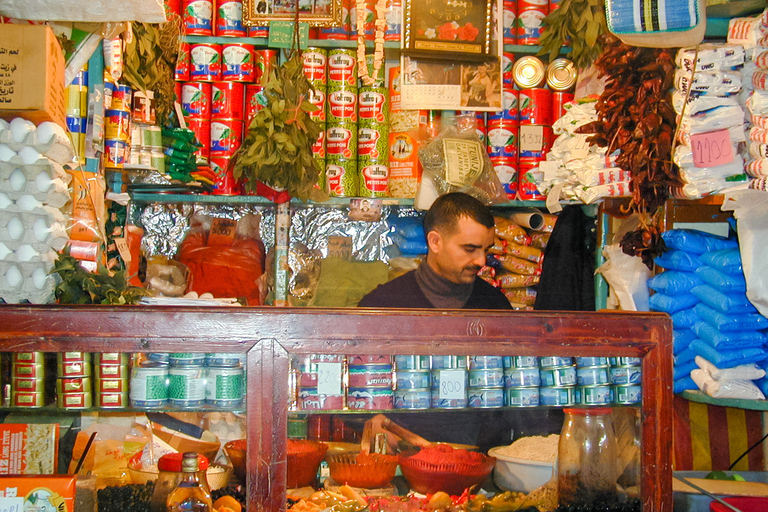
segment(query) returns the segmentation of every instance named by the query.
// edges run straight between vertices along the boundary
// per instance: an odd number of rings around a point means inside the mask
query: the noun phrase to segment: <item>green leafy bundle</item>
[[[143,288],[129,285],[124,270],[111,273],[103,265],[99,264],[98,273],[92,273],[84,269],[75,258],[62,252],[58,258],[51,273],[59,275],[63,281],[56,286],[55,297],[60,304],[99,304],[116,305],[137,304],[143,296],[147,295],[147,291]]]
[[[555,59],[561,50],[564,41],[570,41],[572,49],[568,57],[573,61],[577,69],[587,68],[602,53],[602,45],[599,40],[599,36],[608,32],[605,16],[605,9],[604,0],[563,0],[560,7],[550,12],[543,20],[545,28],[540,39],[541,48],[537,55],[549,55],[550,61]]]
[[[304,74],[301,54],[295,51],[293,56],[279,67],[271,72],[263,94],[267,103],[252,119],[242,145],[233,156],[233,174],[235,179],[243,180],[247,191],[254,193],[259,181],[277,190],[285,190],[292,196],[302,200],[325,201],[329,197],[316,186],[322,169],[313,157],[312,147],[321,131],[321,127],[310,118],[309,113],[319,109],[307,100],[312,86]]]

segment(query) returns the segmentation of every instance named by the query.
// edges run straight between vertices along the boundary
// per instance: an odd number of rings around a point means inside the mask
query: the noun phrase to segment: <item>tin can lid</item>
[[[575,86],[577,76],[577,72],[573,62],[565,58],[557,58],[550,63],[546,70],[546,82],[549,87],[556,91],[567,91]]]
[[[517,60],[513,65],[512,71],[514,80],[518,87],[523,88],[533,88],[543,84],[545,77],[545,67],[542,61],[538,58],[534,56],[528,55]]]

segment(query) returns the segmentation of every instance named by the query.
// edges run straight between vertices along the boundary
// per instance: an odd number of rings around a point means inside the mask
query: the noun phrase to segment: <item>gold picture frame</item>
[[[243,0],[243,23],[247,26],[264,26],[270,21],[293,21],[295,17],[295,10],[298,3],[300,21],[316,27],[338,27],[342,25],[342,0]]]
[[[451,60],[462,59],[483,60],[492,54],[492,2],[487,0],[405,0],[404,22],[403,26],[404,34],[402,48],[404,53],[417,57],[450,59]]]

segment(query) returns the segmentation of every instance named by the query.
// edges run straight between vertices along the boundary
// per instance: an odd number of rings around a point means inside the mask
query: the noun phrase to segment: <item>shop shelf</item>
[[[684,391],[679,395],[687,400],[695,402],[726,407],[754,410],[768,411],[768,400],[740,399],[733,399],[713,398],[700,391]]]

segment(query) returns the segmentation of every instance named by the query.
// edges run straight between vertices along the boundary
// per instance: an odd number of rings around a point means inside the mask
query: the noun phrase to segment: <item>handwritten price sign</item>
[[[323,395],[341,395],[342,375],[342,363],[317,363],[318,373],[318,394]]]
[[[691,145],[694,165],[697,167],[710,167],[727,164],[734,160],[733,149],[728,130],[724,129],[715,131],[691,135]]]
[[[466,387],[467,372],[464,370],[440,370],[439,379],[439,399],[461,399],[466,398]]]

